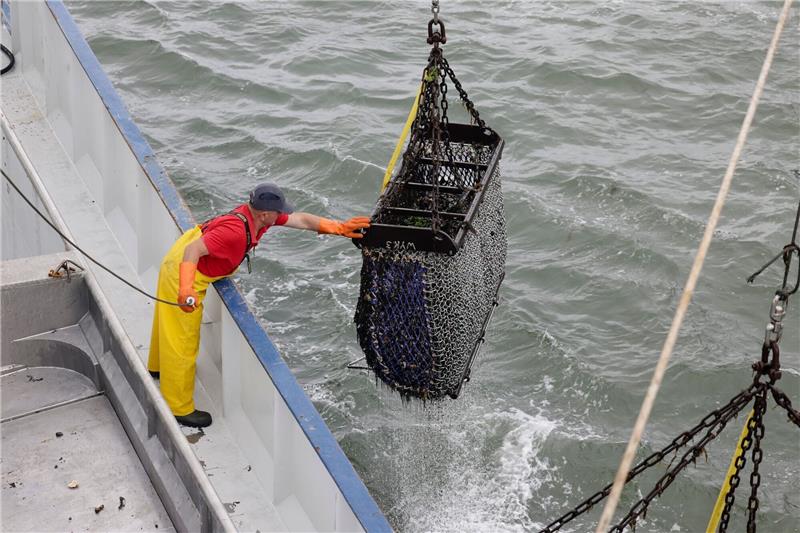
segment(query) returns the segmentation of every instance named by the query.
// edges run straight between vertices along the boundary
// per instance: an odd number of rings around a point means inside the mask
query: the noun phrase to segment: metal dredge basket
[[[444,58],[438,44],[444,41],[444,26],[440,21],[441,33],[432,33],[429,24],[429,40],[434,44],[423,77],[419,105],[401,167],[380,198],[363,239],[353,240],[362,250],[361,288],[355,315],[359,342],[368,366],[380,380],[403,395],[427,399],[458,396],[484,338],[485,330],[497,303],[497,296],[504,274],[506,251],[506,230],[499,166],[504,140],[483,122]],[[451,79],[476,125],[449,123],[447,116],[447,79]]]

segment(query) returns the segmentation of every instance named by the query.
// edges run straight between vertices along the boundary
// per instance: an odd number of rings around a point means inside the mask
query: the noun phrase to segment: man
[[[210,413],[195,409],[193,398],[196,362],[199,346],[203,301],[208,285],[217,280],[233,275],[246,257],[249,263],[249,251],[255,248],[263,234],[272,226],[279,226],[316,231],[321,234],[334,234],[352,238],[362,238],[361,229],[369,227],[369,218],[356,217],[344,222],[338,222],[307,213],[295,212],[278,186],[264,182],[250,193],[249,202],[188,231],[179,238],[163,259],[159,274],[157,296],[161,299],[177,302],[180,306],[157,302],[155,307],[148,364],[148,369],[153,376],[160,379],[161,392],[179,423],[194,427],[207,427],[213,422]]]

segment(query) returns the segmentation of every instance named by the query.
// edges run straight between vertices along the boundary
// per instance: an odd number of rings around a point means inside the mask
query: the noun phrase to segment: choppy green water
[[[352,322],[361,257],[347,240],[276,229],[264,238],[252,274],[238,277],[251,304],[394,527],[402,531],[528,531],[543,525],[611,479],[627,441],[732,148],[779,12],[779,2],[461,2],[441,1],[448,32],[447,56],[486,121],[507,139],[503,168],[509,235],[507,274],[487,345],[460,400],[425,409],[403,406],[366,376],[345,370],[346,363],[360,357]],[[313,2],[226,3],[68,2],[70,8],[129,109],[199,221],[236,204],[260,180],[283,183],[298,208],[338,219],[372,211],[384,168],[411,103],[427,53],[425,34],[429,2]],[[777,266],[748,287],[743,280],[788,242],[800,185],[791,171],[800,167],[800,18],[796,9],[786,29],[706,267],[645,436],[643,454],[660,447],[749,384],[751,363],[759,354],[769,302],[781,275]],[[774,408],[767,414],[759,514],[762,531],[800,531],[800,433]],[[708,457],[676,481],[639,526],[639,531],[703,531],[740,427],[733,427],[710,447]],[[800,296],[795,297],[782,343],[783,388],[800,406]],[[743,530],[747,489],[740,491],[732,530]],[[625,492],[624,505],[650,490],[647,478]],[[600,509],[567,529],[592,530]]]

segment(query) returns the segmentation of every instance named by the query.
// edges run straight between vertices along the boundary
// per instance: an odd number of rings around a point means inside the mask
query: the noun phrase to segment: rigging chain
[[[754,414],[753,419],[755,423],[753,435],[753,446],[752,459],[753,465],[750,477],[751,494],[748,500],[748,512],[747,533],[755,533],[756,529],[756,515],[759,504],[757,493],[761,481],[761,477],[759,471],[759,466],[763,458],[763,453],[761,449],[761,441],[764,437],[765,429],[763,422],[763,416],[766,411],[766,386],[756,395],[754,409]]]
[[[431,60],[432,70],[429,69],[427,75],[433,78],[429,83],[432,100],[428,104],[430,109],[432,132],[431,149],[432,171],[431,178],[433,187],[431,211],[432,217],[431,226],[434,237],[438,234],[440,223],[438,204],[439,196],[439,176],[441,164],[442,125],[442,118],[440,114],[439,101],[441,97],[443,109],[446,113],[446,86],[443,81],[440,87],[436,82],[437,77],[441,76],[440,68],[441,54],[439,43],[435,42],[434,47],[431,51]]]
[[[721,433],[729,421],[739,413],[735,412],[720,418],[715,426],[711,427],[701,439],[690,447],[683,455],[677,465],[668,467],[667,471],[661,476],[649,493],[634,504],[629,511],[610,531],[616,533],[621,532],[628,526],[634,527],[639,518],[645,515],[650,503],[670,486],[680,472],[690,464],[694,463],[701,454],[705,454],[705,447]],[[758,392],[763,388],[763,384],[757,384]],[[747,402],[741,406],[740,411],[749,403],[749,397]]]
[[[760,446],[765,430],[763,422],[763,416],[766,411],[766,391],[772,385],[763,383],[755,397],[754,414],[748,421],[746,434],[742,441],[739,453],[735,460],[735,469],[729,480],[729,488],[725,498],[725,505],[721,514],[718,533],[726,533],[729,523],[730,515],[735,499],[735,491],[740,482],[740,474],[746,463],[746,455],[752,444],[753,448],[752,456],[753,468],[750,478],[751,493],[748,502],[748,515],[747,532],[752,533],[756,532],[756,512],[759,506],[757,494],[761,479],[758,469],[763,457],[763,453]]]
[[[747,421],[747,431],[740,445],[740,451],[734,462],[734,470],[728,481],[729,487],[724,499],[725,504],[721,514],[718,532],[726,532],[730,518],[730,514],[735,498],[735,491],[740,482],[740,474],[746,463],[746,454],[752,444],[752,439],[756,424],[755,423],[755,415]]]
[[[790,422],[800,428],[800,412],[794,409],[788,396],[774,385],[781,376],[779,343],[782,332],[782,321],[786,313],[789,297],[796,292],[800,283],[800,272],[793,288],[788,285],[793,255],[800,252],[796,240],[800,218],[800,202],[798,208],[791,241],[778,256],[749,278],[748,283],[779,258],[783,256],[785,267],[783,281],[772,302],[760,360],[752,364],[755,375],[750,387],[736,396],[723,407],[706,416],[700,423],[690,430],[681,434],[666,447],[643,460],[631,470],[626,479],[626,483],[644,470],[663,460],[666,455],[684,446],[704,429],[708,430],[704,436],[686,451],[676,466],[669,466],[650,492],[633,505],[627,515],[609,531],[619,532],[629,526],[633,527],[638,519],[645,514],[650,503],[670,485],[678,473],[705,451],[705,446],[721,433],[727,423],[735,416],[754,398],[754,416],[748,420],[746,433],[742,441],[740,451],[734,462],[734,471],[730,478],[719,525],[719,532],[724,533],[727,529],[735,498],[735,491],[740,482],[740,474],[746,463],[746,454],[752,448],[752,459],[753,467],[749,480],[751,491],[747,506],[748,512],[747,533],[756,532],[756,517],[759,506],[758,491],[761,481],[759,466],[763,458],[761,444],[765,431],[763,417],[766,411],[768,390],[777,404],[786,411]],[[540,533],[552,533],[578,516],[586,512],[609,495],[614,484],[609,484],[602,490],[594,494],[540,531]],[[769,382],[761,382],[761,376],[768,376]]]
[[[777,405],[787,411],[787,414],[790,421],[797,426],[800,427],[800,411],[794,409],[790,400],[786,394],[772,384],[770,384],[769,388]]]
[[[755,532],[755,514],[759,506],[757,494],[761,479],[758,468],[763,456],[760,445],[764,432],[763,416],[766,411],[767,390],[771,392],[777,404],[786,410],[791,422],[800,428],[800,412],[793,409],[790,399],[772,383],[760,381],[760,374],[756,374],[752,384],[733,398],[724,406],[710,413],[691,429],[681,434],[664,448],[652,454],[631,469],[626,484],[643,471],[663,461],[666,457],[684,446],[703,430],[707,430],[703,437],[686,450],[678,464],[673,467],[674,457],[670,462],[667,470],[655,484],[653,490],[633,505],[627,515],[609,531],[622,532],[625,527],[634,527],[638,519],[646,514],[649,504],[673,482],[678,473],[704,453],[705,447],[720,434],[730,420],[734,418],[755,398],[754,415],[749,421],[746,435],[742,441],[741,454],[735,459],[735,470],[729,481],[730,486],[720,520],[720,532],[726,532],[734,499],[734,492],[740,482],[740,474],[746,463],[745,453],[753,447],[753,472],[750,477],[751,494],[748,503],[748,533]],[[577,517],[587,512],[607,497],[613,484],[609,484],[545,527],[538,533],[553,533]]]
[[[700,243],[671,325],[633,429],[614,480],[614,485],[595,529],[596,533],[601,533],[608,527],[612,519],[631,465],[634,459],[661,384],[663,379],[688,307],[696,287],[699,276],[724,204],[729,191],[734,173],[755,115],[777,47],[779,39],[788,16],[789,9],[793,0],[785,0],[752,96],[724,176]]]
[[[670,444],[639,462],[629,473],[626,482],[630,481],[643,471],[661,462],[668,456],[681,448],[694,439],[697,434],[704,430],[708,430],[707,436],[713,433],[715,437],[720,431],[715,431],[718,425],[720,430],[734,417],[746,407],[759,389],[759,385],[754,383],[746,389],[735,396],[725,405],[713,411],[707,415],[695,426],[677,436]],[[553,533],[572,520],[588,511],[607,497],[614,483],[611,483],[579,504],[572,510],[555,520],[538,533]],[[699,445],[695,444],[690,448],[690,452]],[[639,514],[644,511],[646,507]]]

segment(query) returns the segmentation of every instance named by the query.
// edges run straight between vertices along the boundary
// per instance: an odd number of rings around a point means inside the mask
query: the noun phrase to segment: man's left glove
[[[340,235],[345,237],[358,239],[363,237],[363,234],[358,230],[370,227],[370,221],[369,217],[355,217],[343,222],[339,222],[321,217],[318,231],[319,234],[333,234]]]
[[[181,304],[180,309],[186,312],[193,312],[199,300],[198,295],[193,287],[195,279],[197,264],[188,261],[180,262],[179,269],[179,282],[178,303]],[[193,305],[187,305],[187,299],[191,297],[195,300]]]

